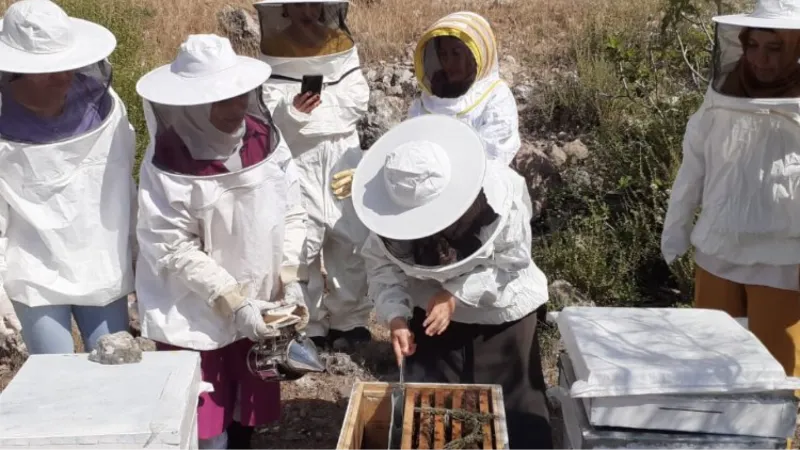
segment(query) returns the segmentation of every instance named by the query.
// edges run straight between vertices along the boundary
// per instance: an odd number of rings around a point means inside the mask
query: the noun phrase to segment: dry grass
[[[638,26],[658,14],[659,0],[639,0],[634,9],[629,2],[617,0],[364,0],[352,0],[349,25],[359,41],[364,60],[372,62],[403,56],[405,50],[414,43],[424,29],[446,14],[462,10],[469,10],[481,14],[491,22],[499,41],[503,54],[510,54],[538,68],[550,66],[564,61],[576,39],[581,39],[587,28],[626,28]],[[227,4],[253,11],[252,2],[247,0],[137,0],[136,5],[148,11],[145,26],[139,31],[144,43],[141,65],[146,69],[167,62],[173,58],[179,45],[190,33],[218,33],[216,13]],[[0,7],[5,9],[13,0],[0,0]],[[106,8],[113,8],[113,3],[126,0],[107,0]]]

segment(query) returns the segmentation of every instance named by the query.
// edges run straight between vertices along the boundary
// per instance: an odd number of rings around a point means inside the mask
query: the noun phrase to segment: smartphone
[[[318,95],[320,94],[323,86],[323,75],[304,75],[302,79],[301,89],[301,93],[310,93]]]

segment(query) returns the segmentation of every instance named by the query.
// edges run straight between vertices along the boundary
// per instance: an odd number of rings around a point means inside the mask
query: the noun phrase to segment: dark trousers
[[[425,311],[416,307],[409,327],[414,334],[417,345],[416,353],[407,359],[408,381],[438,383],[498,384],[502,386],[509,436],[509,447],[514,448],[549,449],[553,446],[537,332],[537,312],[532,313],[518,321],[495,325],[470,324],[451,322],[446,331],[438,336],[426,336],[422,324],[425,318]]]

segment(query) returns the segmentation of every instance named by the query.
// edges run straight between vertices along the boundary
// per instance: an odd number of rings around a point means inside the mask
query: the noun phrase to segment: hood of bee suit
[[[473,87],[479,85],[488,80],[499,78],[499,68],[496,39],[488,21],[480,15],[470,12],[457,12],[444,17],[433,24],[423,35],[417,45],[414,58],[415,74],[421,88],[425,94],[432,95],[431,88],[431,80],[434,75],[441,67],[433,43],[434,39],[441,37],[451,37],[456,38],[463,42],[470,51],[476,63],[476,74]]]
[[[195,160],[219,160],[226,159],[241,147],[246,128],[244,120],[234,133],[226,133],[216,128],[210,120],[212,104],[202,104],[198,105],[173,107],[169,111],[170,121],[175,131],[182,140]]]

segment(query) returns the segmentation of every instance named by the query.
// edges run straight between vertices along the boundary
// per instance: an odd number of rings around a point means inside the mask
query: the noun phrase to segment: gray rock
[[[224,35],[229,38],[233,47],[238,53],[251,54],[257,54],[260,47],[260,29],[258,21],[247,10],[227,5],[217,13],[218,24]]]
[[[19,368],[28,357],[28,353],[20,332],[14,332],[0,336],[0,368],[5,367],[11,370],[15,370]]]
[[[401,85],[407,83],[414,82],[414,75],[413,71],[409,68],[407,69],[399,68],[397,74],[396,73],[397,79],[397,83]]]
[[[550,284],[548,288],[549,294],[549,301],[552,306],[552,310],[559,310],[569,306],[596,306],[595,303],[567,281],[563,280],[556,280]]]
[[[129,332],[134,336],[139,336],[141,333],[141,326],[138,308],[138,302],[135,294],[128,294]]]
[[[145,338],[138,335],[135,339],[140,348],[143,352],[152,351],[156,351],[156,345],[154,341]]]
[[[90,353],[89,360],[98,363],[112,365],[136,363],[142,361],[142,350],[136,339],[126,331],[103,336],[98,341],[97,348]]]
[[[599,188],[602,184],[601,180],[594,178],[585,170],[577,168],[570,168],[562,174],[562,176],[566,183],[569,184],[586,188],[591,188],[594,184]]]
[[[394,85],[387,88],[386,93],[390,96],[401,97],[404,93],[404,91],[402,87],[398,85]]]
[[[403,98],[395,96],[387,96],[383,91],[377,90],[372,91],[367,114],[360,122],[358,126],[362,149],[367,149],[373,145],[375,141],[387,131],[402,121],[406,117],[408,108],[407,102]]]
[[[519,84],[513,87],[512,91],[516,100],[520,105],[524,106],[528,105],[531,101],[534,95],[535,91],[534,85],[526,83],[527,84]]]
[[[557,145],[553,144],[550,149],[548,153],[549,158],[550,158],[556,167],[561,167],[567,163],[568,157],[566,153]]]
[[[539,216],[545,205],[548,191],[556,184],[560,182],[560,176],[557,167],[553,162],[541,149],[537,144],[528,142],[523,142],[522,146],[512,163],[512,168],[525,178],[526,183],[530,195],[534,218]]]
[[[589,157],[589,151],[585,144],[584,145],[580,139],[577,139],[573,141],[566,144],[563,148],[564,153],[567,155],[570,160],[575,161],[580,161],[584,160]]]
[[[323,353],[319,355],[326,368],[326,372],[331,375],[350,376],[354,376],[358,378],[363,378],[367,375],[363,366],[354,361],[350,355],[343,353]]]
[[[522,70],[521,66],[517,63],[516,59],[509,55],[505,55],[500,61],[500,75],[503,80],[510,86],[514,86],[517,76]]]

